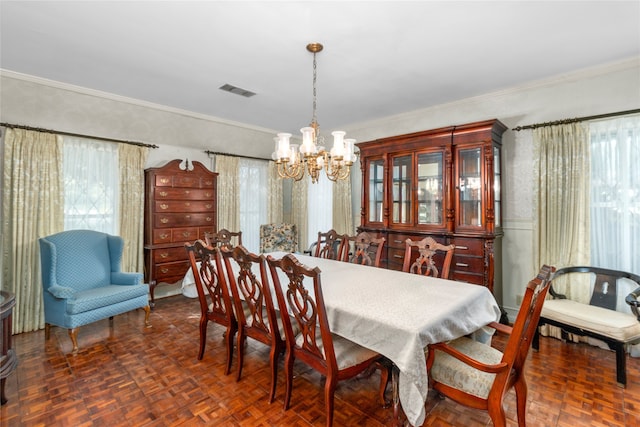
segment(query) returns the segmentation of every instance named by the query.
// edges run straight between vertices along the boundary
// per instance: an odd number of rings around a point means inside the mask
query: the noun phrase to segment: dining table
[[[332,332],[383,355],[394,364],[394,396],[398,399],[407,420],[413,426],[421,426],[426,418],[425,406],[428,390],[428,379],[425,350],[428,344],[449,341],[466,335],[477,334],[482,340],[490,339],[490,334],[478,334],[487,324],[500,319],[501,311],[492,293],[484,286],[322,258],[295,253],[295,257],[305,266],[320,268],[321,284],[329,325]],[[183,281],[183,287],[193,283],[193,274],[189,270]],[[271,252],[263,255],[279,259],[287,252]],[[288,283],[284,276],[280,283]]]

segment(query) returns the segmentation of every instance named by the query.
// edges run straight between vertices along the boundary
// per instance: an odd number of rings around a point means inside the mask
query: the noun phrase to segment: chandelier
[[[316,116],[316,81],[317,75],[316,54],[324,49],[321,43],[311,43],[306,46],[306,50],[313,53],[313,114],[310,126],[301,128],[302,140],[302,145],[290,143],[291,133],[277,133],[275,151],[271,156],[277,165],[278,174],[282,178],[289,178],[299,181],[305,176],[305,172],[310,176],[312,183],[317,183],[320,173],[324,169],[327,178],[332,181],[344,180],[349,177],[351,167],[356,159],[355,146],[355,139],[344,139],[345,131],[335,131],[331,133],[333,137],[333,146],[330,151],[325,150],[324,139],[319,133],[319,126]]]

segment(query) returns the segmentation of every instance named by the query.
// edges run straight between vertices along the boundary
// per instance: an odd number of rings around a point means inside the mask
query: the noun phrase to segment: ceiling
[[[317,55],[317,119],[324,131],[487,93],[598,65],[640,56],[640,1],[315,1],[0,1],[0,65],[2,69],[123,96],[276,131],[296,133],[312,119],[312,55],[304,47],[311,42],[321,42],[325,49]],[[257,93],[250,99],[218,89],[226,83]]]

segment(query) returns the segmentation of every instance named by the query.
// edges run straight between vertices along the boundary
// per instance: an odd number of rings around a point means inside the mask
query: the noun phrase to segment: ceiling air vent
[[[240,95],[247,98],[256,95],[256,93],[228,84],[224,84],[224,85],[219,88],[219,89],[235,94]]]

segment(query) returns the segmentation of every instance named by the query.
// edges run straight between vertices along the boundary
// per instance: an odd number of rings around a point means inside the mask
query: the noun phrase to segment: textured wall
[[[252,127],[111,95],[68,86],[3,71],[0,81],[0,121],[105,137],[157,144],[160,148],[151,152],[147,166],[158,166],[174,158],[196,159],[211,168],[211,163],[204,150],[218,151],[269,158],[273,148],[273,130]],[[354,124],[345,128],[350,137],[363,141],[394,135],[495,118],[500,120],[511,129],[516,126],[637,108],[640,97],[640,57],[635,59],[569,74],[523,86],[365,123]],[[532,263],[532,196],[533,180],[531,131],[506,131],[503,137],[503,227],[505,234],[503,241],[503,301],[510,313],[517,309],[516,298],[535,272]],[[355,224],[359,224],[361,179],[358,165],[354,165],[352,180],[354,192],[353,209]]]

